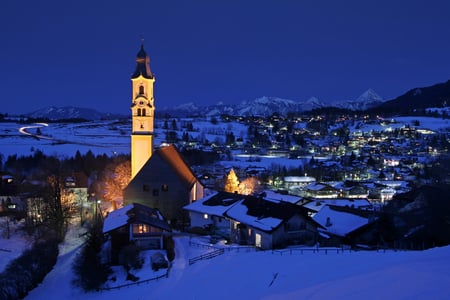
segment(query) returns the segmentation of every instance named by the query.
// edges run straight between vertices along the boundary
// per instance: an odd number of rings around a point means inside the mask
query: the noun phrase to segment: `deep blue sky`
[[[354,99],[370,87],[384,98],[391,99],[414,87],[427,86],[450,79],[450,0],[371,1],[241,0],[216,1],[212,0],[116,1],[83,0],[69,1],[1,0],[0,5],[0,113],[29,112],[49,105],[90,107],[102,111],[128,114],[131,101],[131,77],[142,36],[151,61],[151,69],[156,74],[155,94],[156,108],[190,102],[204,104],[221,102],[234,103],[263,96],[274,96],[296,100],[305,100],[313,96],[325,101]]]

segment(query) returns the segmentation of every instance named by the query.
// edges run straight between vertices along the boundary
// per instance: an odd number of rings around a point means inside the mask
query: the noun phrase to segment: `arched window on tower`
[[[141,110],[139,107],[137,110],[137,116],[141,116]]]
[[[142,86],[139,86],[139,94],[142,95],[144,94],[144,86],[140,85]]]
[[[142,116],[146,116],[146,109],[144,109],[146,108],[142,109]]]

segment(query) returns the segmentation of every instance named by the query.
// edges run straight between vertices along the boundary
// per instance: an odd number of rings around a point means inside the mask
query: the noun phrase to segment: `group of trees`
[[[383,209],[380,213],[379,228],[380,238],[380,242],[394,248],[419,249],[425,249],[438,246],[450,245],[450,201],[447,200],[450,193],[450,185],[431,185],[417,188],[407,193],[396,195]]]

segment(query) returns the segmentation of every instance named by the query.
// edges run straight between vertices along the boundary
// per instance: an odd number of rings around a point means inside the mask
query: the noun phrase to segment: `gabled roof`
[[[339,236],[344,236],[353,231],[369,223],[369,218],[367,217],[361,216],[344,209],[341,207],[326,205],[312,218],[326,228],[325,233],[330,233]]]
[[[212,194],[208,196],[198,200],[184,207],[184,209],[189,211],[201,213],[206,213],[210,215],[219,216],[223,216],[225,212],[229,209],[239,201],[243,200],[246,197],[243,195],[220,191]]]
[[[179,175],[184,182],[191,186],[197,181],[197,179],[193,172],[187,163],[183,158],[176,147],[172,144],[159,148],[155,151],[153,155],[157,155],[161,157],[173,170],[175,172]]]
[[[338,190],[329,185],[324,183],[315,182],[306,186],[305,189],[312,191],[336,191]]]
[[[137,203],[133,203],[109,213],[107,217],[105,218],[103,226],[103,233],[107,233],[114,230],[126,225],[136,223],[148,224],[154,227],[160,228],[167,231],[172,231],[169,225],[159,211],[159,210],[142,205]]]
[[[234,220],[258,229],[269,232],[273,231],[296,214],[303,216],[319,227],[321,226],[308,216],[308,209],[288,202],[280,201],[273,201],[257,197],[248,196],[242,201],[237,203],[232,207],[226,211],[225,215]]]

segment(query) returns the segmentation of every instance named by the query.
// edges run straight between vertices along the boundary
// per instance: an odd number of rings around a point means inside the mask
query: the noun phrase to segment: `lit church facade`
[[[131,78],[132,82],[132,102],[131,106],[132,116],[131,151],[131,181],[123,191],[124,205],[137,203],[157,209],[174,225],[186,225],[189,221],[188,214],[183,207],[203,197],[204,187],[197,179],[190,167],[174,145],[165,146],[154,149],[154,122],[155,110],[153,89],[155,78],[150,69],[150,60],[142,44],[136,58],[136,69]]]
[[[155,109],[154,104],[154,86],[155,78],[150,69],[150,59],[144,49],[143,43],[136,57],[136,69],[131,78],[132,82],[132,103],[131,107],[132,115],[131,153],[131,178],[133,178],[152,155],[153,147],[154,113]]]

